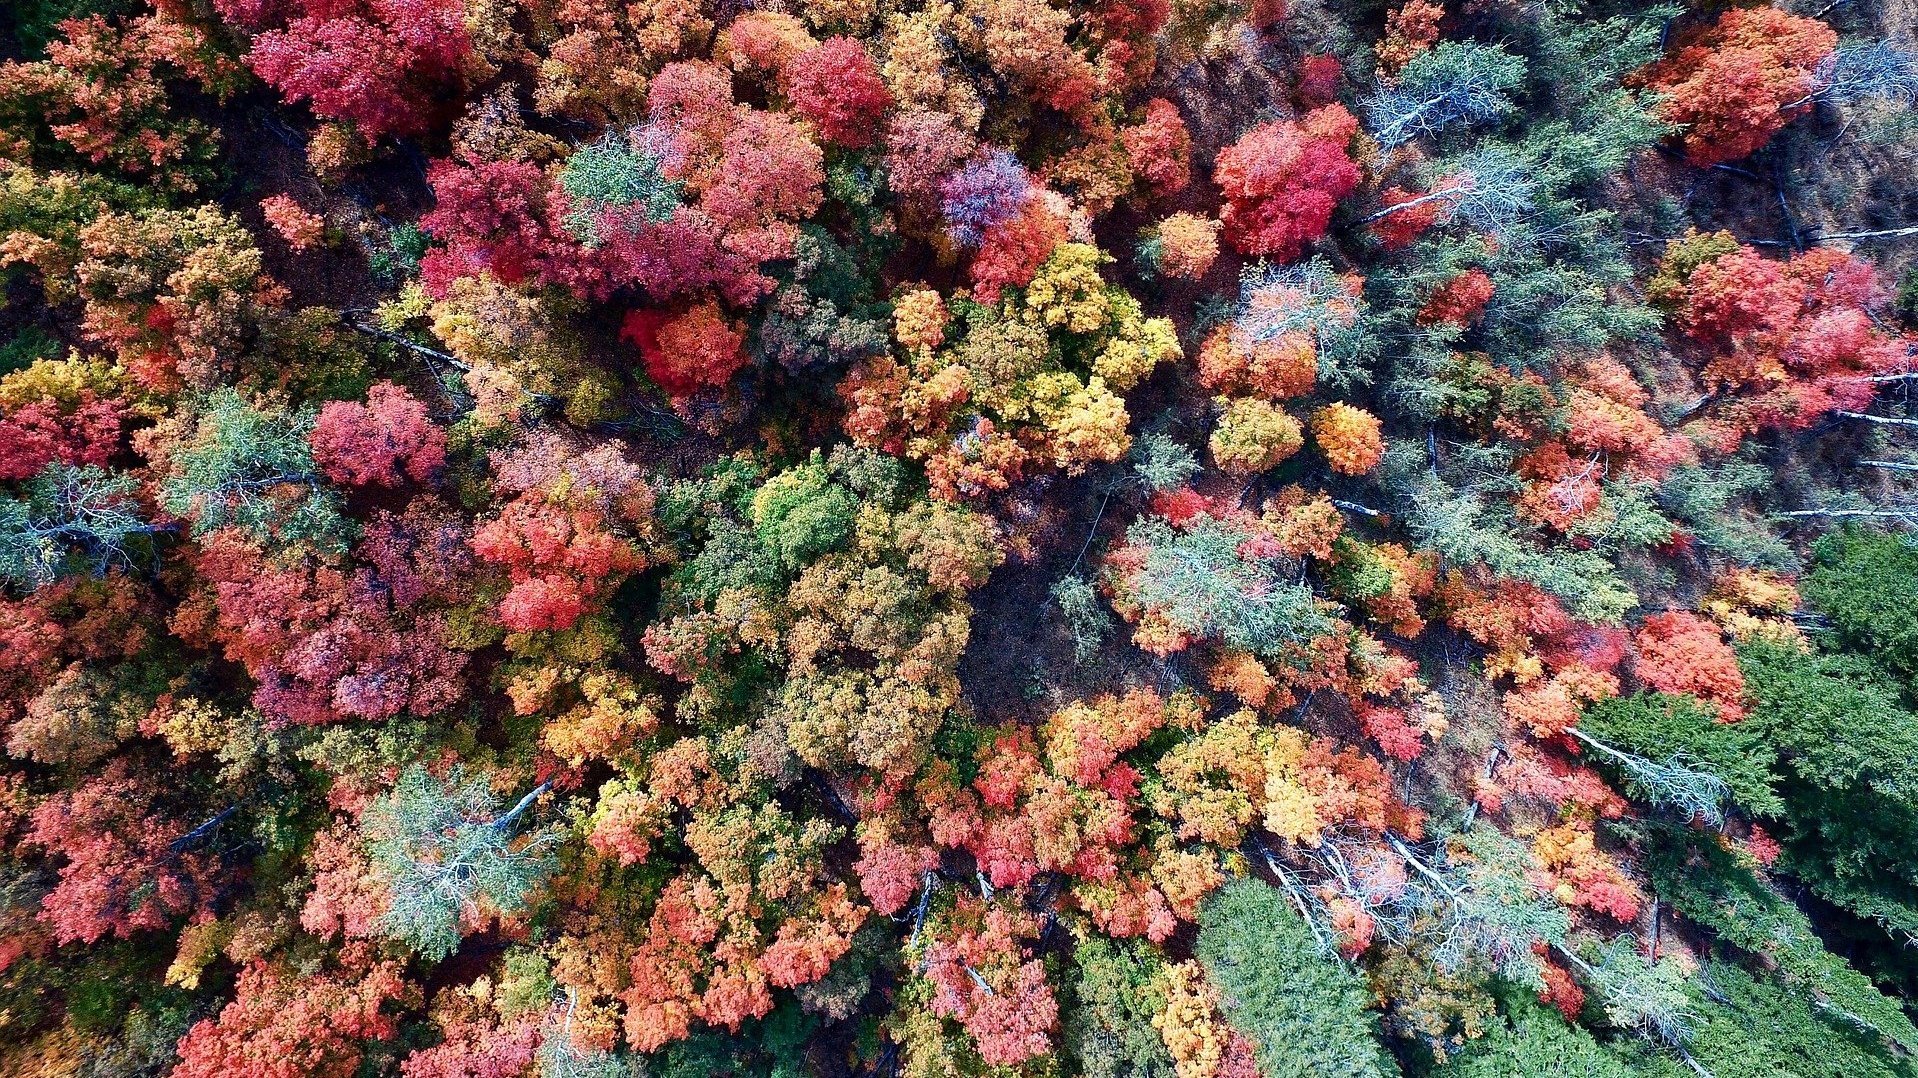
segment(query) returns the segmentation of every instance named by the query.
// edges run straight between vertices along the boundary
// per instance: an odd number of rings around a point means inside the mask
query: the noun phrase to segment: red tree
[[[707,388],[725,385],[746,362],[743,333],[725,318],[716,304],[709,300],[675,315],[646,309],[629,313],[622,327],[622,337],[637,346],[649,376],[672,397],[687,397]]]
[[[216,1018],[199,1021],[179,1043],[180,1059],[173,1078],[225,1078],[242,1073],[257,1078],[352,1078],[364,1057],[363,1041],[391,1038],[399,1028],[384,1006],[409,994],[403,971],[396,963],[368,963],[358,947],[349,949],[346,971],[315,976],[289,973],[257,960],[241,971],[235,997]]]
[[[90,390],[81,390],[76,407],[67,410],[50,400],[33,401],[0,418],[0,480],[17,480],[30,477],[55,460],[70,464],[105,466],[117,449],[126,416],[125,405],[116,399],[101,399]]]
[[[1227,237],[1242,253],[1290,261],[1324,233],[1337,204],[1355,189],[1361,176],[1357,165],[1349,155],[1348,145],[1358,129],[1357,121],[1342,105],[1330,104],[1310,111],[1298,122],[1276,121],[1256,126],[1220,154],[1213,174],[1227,200],[1221,214]]]
[[[134,777],[125,761],[116,761],[75,789],[52,795],[32,812],[26,841],[64,859],[57,883],[43,900],[40,916],[61,943],[92,943],[107,935],[127,937],[138,931],[163,927],[175,919],[208,910],[216,894],[211,864],[197,849],[173,847],[190,829],[154,807],[162,787]]]
[[[1147,103],[1144,119],[1139,124],[1125,128],[1121,135],[1134,175],[1147,184],[1154,196],[1172,195],[1184,189],[1191,179],[1191,135],[1176,107],[1165,98],[1154,98]]]
[[[1836,47],[1836,34],[1824,23],[1769,7],[1731,7],[1712,24],[1683,36],[1674,52],[1634,74],[1632,81],[1662,95],[1658,108],[1661,118],[1682,128],[1681,140],[1691,163],[1704,167],[1744,157],[1763,146],[1775,132],[1809,107],[1817,67]]]
[[[570,237],[552,224],[546,198],[548,183],[540,168],[528,162],[498,161],[469,166],[441,160],[428,169],[428,180],[434,190],[435,206],[419,221],[423,230],[446,246],[428,253],[422,263],[422,277],[429,294],[443,298],[447,286],[456,278],[486,271],[505,284],[516,284],[541,271],[571,246]]]
[[[421,715],[437,713],[462,696],[465,655],[446,646],[444,616],[410,607],[371,570],[352,572],[299,557],[271,559],[237,528],[204,536],[192,561],[203,583],[203,592],[183,605],[173,620],[174,633],[199,644],[221,646],[229,659],[243,664],[256,681],[255,704],[273,720],[305,725],[328,723],[350,717],[385,719],[406,709]]]
[[[349,485],[399,487],[410,481],[426,485],[436,481],[445,463],[446,433],[432,422],[423,404],[398,385],[384,381],[371,386],[365,403],[332,400],[321,409],[310,438],[316,463],[329,478]]]
[[[1494,293],[1494,282],[1482,269],[1474,268],[1453,277],[1435,290],[1418,312],[1417,321],[1422,325],[1446,323],[1463,328],[1475,321]]]
[[[866,48],[854,39],[837,35],[798,55],[785,73],[786,92],[796,111],[812,121],[826,141],[853,149],[871,145],[884,130],[883,118],[893,99]]]
[[[932,1012],[958,1020],[973,1037],[982,1060],[994,1066],[1013,1066],[1051,1050],[1049,1035],[1058,1018],[1058,1007],[1041,965],[1019,941],[1036,934],[1037,917],[999,905],[987,905],[971,898],[961,898],[948,923],[927,950],[923,974],[933,985]]]
[[[1668,612],[1648,616],[1634,636],[1633,672],[1651,688],[1668,693],[1694,695],[1717,708],[1721,722],[1736,722],[1744,717],[1743,699],[1744,683],[1735,655],[1716,625],[1695,615],[1682,612]]]
[[[276,14],[287,20],[283,28],[269,30],[257,38],[247,60],[257,74],[292,102],[307,101],[321,117],[352,122],[369,141],[391,134],[415,134],[428,127],[435,88],[457,79],[462,63],[472,47],[459,0],[366,0],[362,3],[297,0],[281,4],[227,0],[219,5],[230,19],[257,26]]]

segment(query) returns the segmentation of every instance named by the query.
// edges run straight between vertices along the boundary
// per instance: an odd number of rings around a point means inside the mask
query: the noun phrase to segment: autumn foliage
[[[1357,120],[1342,105],[1329,104],[1310,111],[1298,121],[1276,121],[1253,128],[1220,154],[1213,173],[1226,200],[1221,215],[1227,237],[1240,252],[1289,262],[1325,232],[1336,205],[1356,189],[1360,174],[1347,149],[1358,128]]]
[[[899,1075],[903,1078],[1480,1078],[1494,1074],[1903,1074],[1917,1046],[1902,939],[1918,933],[1912,548],[1905,540],[1915,287],[1897,268],[1886,172],[1909,155],[1907,52],[1773,8],[1635,10],[1406,0],[1362,13],[1317,3],[1084,0],[797,0],[28,0],[0,24],[0,742],[0,1074],[372,1078]],[[1761,166],[1700,170],[1773,146]]]
[[[1634,80],[1663,96],[1659,108],[1662,120],[1678,126],[1688,159],[1696,165],[1709,166],[1742,158],[1764,146],[1791,119],[1808,108],[1818,65],[1832,52],[1837,36],[1823,22],[1768,8],[1728,8],[1714,21],[1682,36],[1668,56],[1634,74]]]

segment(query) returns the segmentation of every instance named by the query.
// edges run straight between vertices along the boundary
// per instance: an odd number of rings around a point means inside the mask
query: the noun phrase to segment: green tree
[[[455,951],[465,930],[487,912],[510,915],[524,909],[535,887],[553,867],[546,848],[558,837],[550,831],[536,832],[522,840],[514,834],[517,821],[551,785],[541,784],[502,814],[484,777],[469,778],[456,767],[442,779],[416,764],[403,771],[393,789],[369,806],[363,821],[370,862],[389,886],[390,906],[379,922],[382,931],[432,961]]]
[[[1823,899],[1902,932],[1918,932],[1918,775],[1910,764],[1918,755],[1918,717],[1900,704],[1897,686],[1869,661],[1855,656],[1803,652],[1788,646],[1755,641],[1739,649],[1739,662],[1753,706],[1745,725],[1752,727],[1779,756],[1777,792],[1784,802],[1781,867],[1800,878]]]
[[[1508,992],[1505,999],[1505,1012],[1501,1020],[1490,1025],[1484,1034],[1431,1073],[1431,1078],[1636,1078],[1641,1073],[1578,1027],[1569,1024],[1555,1012],[1524,992]]]
[[[1718,800],[1700,788],[1715,786],[1753,815],[1775,816],[1785,807],[1772,789],[1773,752],[1758,730],[1746,724],[1724,724],[1716,721],[1716,714],[1688,697],[1646,693],[1598,702],[1586,710],[1576,729],[1614,752],[1601,748],[1593,762],[1625,778],[1630,791],[1642,800],[1670,803],[1689,809],[1706,800]]]
[[[1166,1005],[1161,973],[1163,966],[1151,949],[1139,942],[1111,941],[1099,936],[1088,936],[1078,943],[1073,956],[1078,976],[1075,995],[1064,1022],[1064,1040],[1088,1078],[1174,1078],[1175,1064],[1152,1020]]]
[[[24,498],[0,496],[0,580],[32,589],[74,572],[89,571],[97,575],[133,566],[134,545],[159,530],[142,519],[136,496],[138,482],[130,476],[111,473],[92,465],[77,467],[55,462],[31,479]]]
[[[1643,853],[1645,866],[1660,897],[1687,920],[1714,932],[1720,941],[1775,966],[1781,983],[1804,996],[1814,1008],[1852,1027],[1869,1031],[1910,1052],[1918,1046],[1918,1032],[1898,1001],[1881,992],[1869,979],[1825,948],[1807,916],[1756,874],[1750,864],[1716,841],[1675,823],[1647,822],[1631,828]]]
[[[816,456],[810,463],[776,474],[752,496],[751,513],[755,537],[776,557],[787,572],[795,572],[844,544],[851,534],[860,502],[849,489],[832,481],[826,467]]]
[[[1918,545],[1909,536],[1850,529],[1824,536],[1814,545],[1812,563],[1804,582],[1804,599],[1831,619],[1836,637],[1845,648],[1869,656],[1901,676],[1909,688],[1918,690]]]
[[[323,485],[308,442],[313,415],[258,408],[234,389],[223,387],[202,397],[168,457],[169,468],[159,487],[159,501],[166,511],[191,521],[193,534],[200,535],[234,524],[265,539],[308,540],[323,546],[341,546],[351,533],[337,494]]]
[[[1220,992],[1228,1020],[1258,1046],[1258,1061],[1264,1078],[1382,1078],[1399,1072],[1378,1041],[1365,985],[1355,974],[1318,949],[1313,934],[1280,891],[1254,879],[1240,879],[1218,891],[1201,907],[1196,952]]]

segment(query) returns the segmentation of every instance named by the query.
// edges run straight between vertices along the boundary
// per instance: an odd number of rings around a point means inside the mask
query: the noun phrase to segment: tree
[[[265,315],[282,301],[283,292],[262,270],[261,254],[239,222],[211,205],[187,210],[160,209],[99,215],[79,233],[81,259],[72,270],[85,305],[82,330],[87,339],[114,349],[131,380],[154,392],[174,393],[185,385],[206,392],[219,386]]]
[[[1513,992],[1504,999],[1504,1013],[1482,1037],[1468,1044],[1435,1073],[1446,1078],[1493,1078],[1516,1074],[1536,1075],[1546,1078],[1632,1078],[1642,1072],[1599,1043],[1589,1033],[1537,1002]]]
[[[1855,656],[1806,653],[1787,645],[1754,640],[1740,647],[1738,658],[1752,706],[1751,723],[1778,755],[1776,791],[1784,803],[1781,866],[1827,901],[1906,932],[1918,927],[1918,856],[1907,831],[1918,801],[1898,760],[1918,742],[1918,719],[1899,703],[1897,688],[1868,662]]]
[[[1213,175],[1227,202],[1220,215],[1227,237],[1241,253],[1290,262],[1325,232],[1336,205],[1356,188],[1360,172],[1348,153],[1348,144],[1358,128],[1357,120],[1342,106],[1333,103],[1310,111],[1299,122],[1277,121],[1256,126],[1218,156]]]
[[[429,252],[421,264],[423,284],[435,299],[445,299],[455,279],[485,272],[510,286],[535,275],[563,281],[573,235],[551,220],[546,177],[530,162],[500,161],[471,164],[437,161],[430,166],[426,176],[434,191],[434,208],[420,219],[419,228],[445,246]]]
[[[368,391],[366,403],[333,401],[321,407],[309,436],[316,465],[331,479],[348,485],[398,487],[409,481],[424,485],[435,483],[444,466],[446,435],[430,418],[423,404],[402,388],[390,382],[378,382]]]
[[[555,439],[534,438],[517,451],[494,458],[499,490],[519,494],[472,532],[471,548],[482,560],[504,568],[511,585],[497,607],[500,623],[515,632],[571,629],[629,575],[652,563],[632,539],[650,527],[653,502],[652,489],[613,444],[582,452]]]
[[[1224,887],[1202,907],[1196,952],[1210,980],[1218,987],[1227,1019],[1254,1043],[1261,1073],[1270,1078],[1391,1075],[1398,1071],[1378,1041],[1362,982],[1319,950],[1312,935],[1282,891],[1247,878]]]
[[[687,397],[703,389],[724,386],[748,360],[743,349],[744,333],[727,320],[716,303],[708,300],[676,314],[645,310],[632,312],[623,323],[621,335],[638,349],[649,376],[673,397]]]
[[[1146,516],[1127,531],[1124,546],[1107,557],[1116,610],[1139,626],[1134,639],[1142,646],[1168,654],[1203,638],[1216,638],[1230,647],[1277,659],[1332,630],[1332,622],[1319,610],[1309,590],[1292,582],[1287,559],[1279,550],[1254,541],[1255,535],[1243,520],[1202,512],[1181,522],[1161,516]]]
[[[1487,303],[1492,299],[1495,289],[1494,282],[1482,270],[1474,268],[1447,281],[1435,290],[1418,313],[1417,320],[1422,325],[1445,323],[1465,329],[1479,318]]]
[[[1867,41],[1840,45],[1817,66],[1813,93],[1818,98],[1844,104],[1873,100],[1910,103],[1918,94],[1918,56],[1887,41]]]
[[[1362,475],[1372,470],[1383,457],[1385,448],[1379,420],[1366,411],[1340,402],[1328,405],[1312,415],[1311,427],[1314,440],[1334,472],[1351,475]]]
[[[398,964],[375,962],[361,952],[350,956],[340,971],[305,977],[258,959],[248,964],[240,974],[235,996],[216,1017],[200,1021],[181,1039],[176,1074],[184,1078],[214,1078],[240,1071],[268,1078],[351,1078],[365,1056],[365,1042],[393,1037],[399,1026],[385,1008],[408,997],[409,989]]]
[[[1712,23],[1681,36],[1668,56],[1633,74],[1632,81],[1662,95],[1658,108],[1660,118],[1679,127],[1688,160],[1704,168],[1743,157],[1766,144],[1774,133],[1809,106],[1817,88],[1816,73],[1836,45],[1836,33],[1817,20],[1768,8],[1726,10]]]
[[[1413,56],[1399,73],[1396,81],[1375,91],[1364,104],[1373,137],[1388,149],[1420,137],[1433,137],[1459,124],[1482,125],[1508,114],[1513,107],[1511,96],[1525,78],[1526,61],[1498,47],[1473,42],[1448,40]]]
[[[212,178],[210,166],[218,138],[204,123],[175,111],[176,87],[193,81],[208,89],[231,83],[231,61],[214,60],[202,35],[186,21],[155,13],[113,23],[95,13],[59,23],[60,38],[48,43],[46,60],[0,63],[0,113],[25,112],[83,160],[184,193]],[[21,163],[30,159],[22,145]]]
[[[1220,469],[1235,474],[1254,474],[1269,470],[1290,457],[1303,446],[1303,433],[1299,422],[1275,405],[1258,397],[1222,398],[1216,400],[1222,411],[1208,445]]]
[[[1177,194],[1189,184],[1191,173],[1191,136],[1175,105],[1164,98],[1152,98],[1147,104],[1141,121],[1122,130],[1121,135],[1133,174],[1145,183],[1153,197],[1164,197]]]
[[[1812,1006],[1848,1031],[1864,1032],[1901,1047],[1918,1042],[1918,1031],[1897,1001],[1876,987],[1871,980],[1825,947],[1807,916],[1760,876],[1760,868],[1749,857],[1677,824],[1649,824],[1636,828],[1645,844],[1647,869],[1660,895],[1686,918],[1710,929],[1721,941],[1775,966],[1779,984],[1807,997]],[[1722,1015],[1707,1008],[1706,1027],[1693,1042],[1703,1052],[1714,1038],[1711,1027]]]
[[[1165,965],[1142,945],[1092,936],[1080,942],[1073,953],[1078,979],[1063,1024],[1064,1040],[1088,1078],[1172,1078],[1175,1063],[1154,1023],[1167,1006],[1162,980]]]
[[[1219,255],[1218,233],[1221,225],[1215,220],[1179,211],[1165,218],[1141,242],[1138,259],[1154,272],[1177,278],[1195,280],[1203,277]]]
[[[280,194],[263,199],[260,204],[262,215],[270,226],[289,247],[296,251],[306,251],[318,246],[324,238],[325,223],[323,218],[307,210],[288,195]]]
[[[75,571],[87,571],[96,576],[133,567],[139,539],[151,537],[161,529],[144,521],[136,497],[138,482],[130,476],[110,473],[94,466],[74,467],[56,463],[42,470],[29,485],[24,500],[0,495],[0,579],[26,588],[39,588]]]
[[[879,69],[863,46],[853,38],[834,36],[797,54],[783,73],[786,92],[796,110],[814,123],[826,141],[855,149],[872,144],[884,130],[884,117],[893,97],[880,77]]]
[[[1772,755],[1757,731],[1717,721],[1717,715],[1688,697],[1644,694],[1599,701],[1589,706],[1578,720],[1577,735],[1588,740],[1598,753],[1596,765],[1620,773],[1641,797],[1680,809],[1685,816],[1702,815],[1711,823],[1721,799],[1730,799],[1755,816],[1776,816],[1784,805],[1773,791]]]
[[[31,811],[25,841],[62,859],[57,881],[40,902],[39,920],[49,926],[57,942],[92,944],[106,936],[131,937],[210,910],[218,894],[217,862],[186,838],[192,830],[161,807],[158,787],[133,775],[125,759],[115,760],[71,790],[55,793]]]
[[[1443,6],[1430,0],[1407,0],[1387,14],[1386,36],[1379,48],[1379,62],[1382,75],[1395,76],[1414,58],[1429,51],[1439,41],[1441,21],[1444,15]]]
[[[221,0],[221,13],[253,30],[272,26],[256,38],[247,59],[254,72],[291,102],[309,102],[317,116],[350,122],[369,143],[383,136],[417,134],[429,125],[434,92],[457,80],[472,43],[459,5],[445,0],[372,0],[336,5],[298,0],[257,4],[244,0]]]
[[[1199,962],[1191,961],[1165,966],[1162,979],[1166,1005],[1153,1019],[1179,1075],[1201,1078],[1244,1078],[1258,1073],[1252,1042],[1223,1019],[1218,989],[1206,978]]]
[[[987,232],[1010,221],[1023,210],[1032,190],[1031,176],[1014,156],[1002,149],[978,155],[947,177],[940,185],[942,214],[955,241],[965,246],[976,246],[983,242]]]
[[[485,777],[468,777],[456,768],[440,778],[416,764],[403,771],[392,790],[369,805],[362,823],[369,861],[388,889],[391,902],[379,922],[380,930],[430,961],[444,958],[457,948],[462,937],[487,916],[511,917],[522,911],[552,863],[545,849],[555,837],[542,831],[523,838],[514,833],[518,820],[549,787],[543,784],[528,793],[512,808],[501,812]]]
[[[1904,536],[1849,529],[1820,538],[1814,547],[1811,570],[1804,579],[1804,596],[1817,610],[1831,618],[1840,644],[1850,651],[1870,656],[1918,687],[1918,612],[1914,612],[1912,589],[1918,586],[1918,550]]]
[[[341,515],[338,497],[321,484],[309,439],[313,416],[258,408],[235,391],[226,387],[205,396],[195,409],[178,417],[177,441],[163,457],[167,466],[158,490],[161,508],[191,522],[194,535],[204,535],[231,525],[264,539],[306,540],[327,548],[342,543],[349,526]]]
[[[1641,680],[1658,692],[1693,695],[1715,706],[1721,722],[1738,722],[1745,714],[1743,705],[1744,685],[1734,653],[1725,643],[1718,627],[1693,615],[1681,612],[1670,612],[1648,616],[1633,638],[1636,652],[1632,668]]]
[[[1037,931],[1036,919],[998,903],[987,903],[962,896],[940,926],[929,931],[923,959],[923,975],[934,989],[929,1005],[934,1014],[958,1021],[971,1036],[980,1058],[989,1065],[1012,1066],[1052,1050],[1050,1034],[1058,1021],[1058,1006],[1041,964],[1021,941]]]
[[[559,185],[569,208],[561,220],[568,231],[589,248],[602,244],[610,232],[633,225],[629,215],[636,212],[644,222],[657,224],[671,219],[680,204],[682,184],[664,176],[664,162],[647,147],[632,145],[632,140],[607,137],[580,149],[567,158],[559,174]]]

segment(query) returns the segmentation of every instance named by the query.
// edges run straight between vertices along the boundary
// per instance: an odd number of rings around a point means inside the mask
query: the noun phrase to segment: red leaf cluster
[[[1338,202],[1352,193],[1360,179],[1359,167],[1349,154],[1349,144],[1359,128],[1356,118],[1340,104],[1329,104],[1313,110],[1298,121],[1272,121],[1253,128],[1220,154],[1213,174],[1226,200],[1221,216],[1227,237],[1241,253],[1290,262],[1325,233]]]

